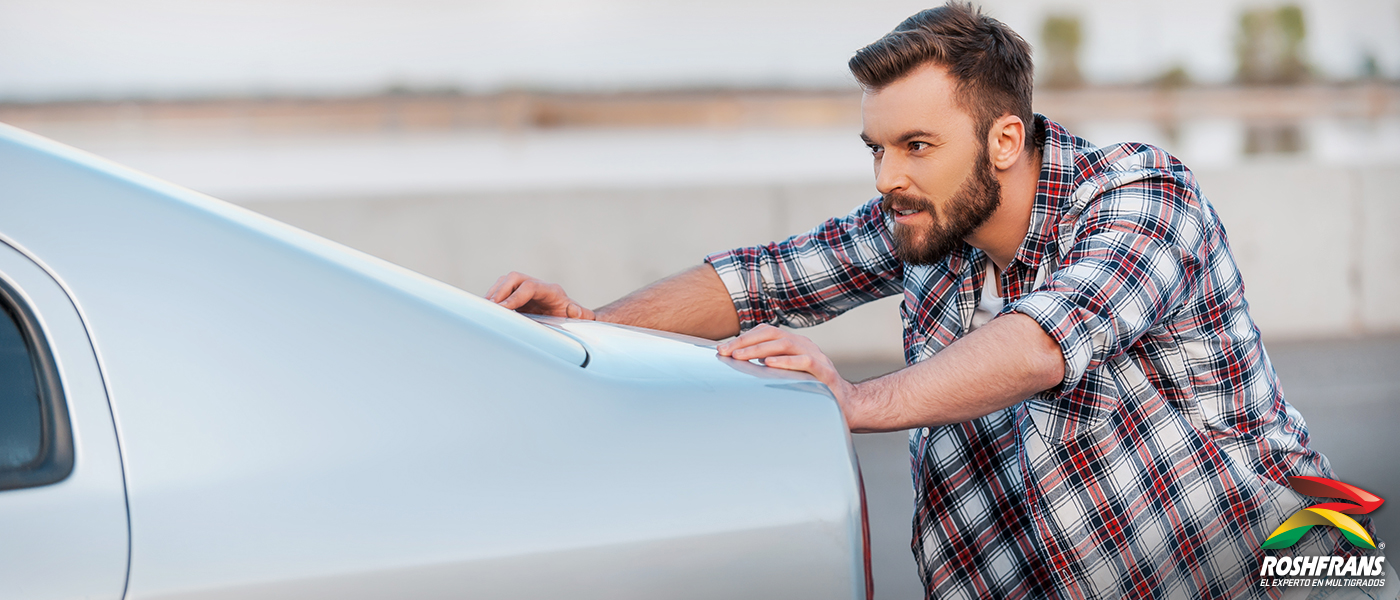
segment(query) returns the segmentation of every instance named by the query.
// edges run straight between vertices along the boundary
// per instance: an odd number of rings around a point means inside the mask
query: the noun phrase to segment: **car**
[[[866,598],[870,591],[868,529],[859,470],[845,423],[829,389],[809,376],[718,356],[712,341],[598,322],[522,316],[471,294],[246,210],[137,172],[16,128],[0,124],[0,502],[0,598],[220,599],[225,598]]]

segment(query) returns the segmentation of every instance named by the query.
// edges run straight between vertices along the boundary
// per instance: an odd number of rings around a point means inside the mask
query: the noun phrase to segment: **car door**
[[[78,309],[52,275],[0,235],[0,599],[122,598],[127,578],[129,531],[122,467],[117,437],[98,361]]]

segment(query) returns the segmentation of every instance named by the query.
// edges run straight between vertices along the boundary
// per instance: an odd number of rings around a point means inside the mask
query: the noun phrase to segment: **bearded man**
[[[712,254],[703,263],[592,312],[572,301],[560,288],[514,272],[498,280],[486,297],[512,310],[604,320],[718,339],[743,334],[718,346],[719,354],[810,373],[831,388],[853,432],[910,430],[916,503],[912,548],[929,598],[1265,597],[1279,592],[1259,587],[1260,545],[1276,526],[1310,501],[1288,488],[1288,475],[1333,477],[1325,457],[1309,448],[1303,418],[1285,400],[1252,321],[1222,224],[1188,169],[1161,149],[1134,143],[1097,147],[1031,110],[1032,68],[1029,45],[1006,26],[967,5],[953,4],[919,13],[852,57],[850,68],[863,87],[863,139],[873,154],[878,197],[803,234],[779,242]],[[812,341],[774,325],[811,326],[868,301],[901,292],[906,369],[857,384],[844,380]],[[1357,552],[1339,536],[1319,529],[1291,550],[1299,556]]]

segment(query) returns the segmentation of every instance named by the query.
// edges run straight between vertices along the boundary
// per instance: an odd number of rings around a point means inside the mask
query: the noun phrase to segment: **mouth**
[[[925,211],[918,209],[903,209],[896,207],[893,210],[895,222],[904,223],[912,220]]]
[[[882,198],[881,207],[895,222],[907,226],[920,226],[930,220],[937,221],[936,212],[932,203],[925,198],[910,194],[890,193]]]

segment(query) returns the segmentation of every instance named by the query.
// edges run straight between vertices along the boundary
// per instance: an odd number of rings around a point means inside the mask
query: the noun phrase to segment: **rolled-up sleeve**
[[[741,330],[747,330],[761,323],[802,327],[821,323],[863,303],[900,292],[902,288],[902,264],[892,253],[893,244],[877,198],[860,206],[844,217],[830,219],[811,230],[782,241],[711,254],[704,259],[714,267],[727,289],[739,315]]]
[[[1205,259],[1204,228],[1200,205],[1188,191],[1170,181],[1142,181],[1105,192],[1082,214],[1070,250],[1064,255],[1060,266],[1041,287],[1004,308],[1004,312],[1016,312],[1033,318],[1060,346],[1065,361],[1064,381],[1048,395],[1061,397],[1075,388],[1087,372],[1124,352],[1153,327],[1163,322],[1196,289]]]

